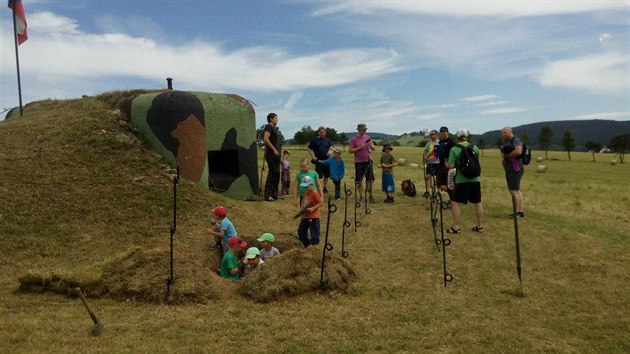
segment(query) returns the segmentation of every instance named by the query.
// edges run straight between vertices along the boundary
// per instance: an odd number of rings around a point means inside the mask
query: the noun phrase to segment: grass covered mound
[[[171,293],[167,300],[167,278],[170,274],[169,263],[170,254],[168,248],[156,248],[148,250],[135,249],[120,259],[111,262],[105,266],[101,280],[108,290],[111,297],[122,300],[130,299],[136,301],[148,302],[193,303],[206,303],[210,300],[222,298],[220,287],[225,287],[225,282],[195,258],[177,251],[174,252],[174,283],[171,288]]]
[[[19,278],[21,292],[40,292],[49,291],[74,297],[73,289],[80,286],[89,297],[107,297],[123,301],[130,301],[179,304],[186,303],[200,303],[205,304],[209,301],[228,298],[239,293],[257,302],[268,302],[320,290],[322,250],[313,246],[307,249],[291,249],[274,258],[267,261],[262,269],[251,272],[239,282],[225,280],[192,256],[178,251],[174,251],[174,283],[171,289],[171,294],[167,297],[167,278],[170,273],[169,264],[169,250],[165,248],[155,248],[147,250],[136,248],[109,261],[103,267],[99,277],[91,272],[76,274],[60,272],[51,274],[43,274],[30,273]],[[356,275],[349,262],[328,252],[326,256],[324,275],[324,291],[346,291]]]
[[[88,297],[109,297],[117,300],[162,303],[206,303],[211,300],[226,297],[226,293],[234,293],[235,286],[230,282],[225,281],[207,267],[190,255],[174,251],[174,275],[175,281],[171,289],[171,294],[167,297],[167,278],[170,274],[169,263],[169,250],[165,248],[157,248],[146,250],[135,248],[130,251],[118,256],[104,264],[98,275],[93,271],[73,272],[57,272],[42,274],[31,272],[19,278],[20,291],[37,293],[47,291],[65,295],[74,296],[73,288],[80,286]]]
[[[267,302],[300,295],[308,292],[320,290],[322,251],[320,247],[310,247],[306,249],[291,249],[278,256],[266,261],[263,268],[252,272],[242,280],[239,289],[241,294],[258,302]],[[330,291],[334,290],[341,291],[347,290],[352,280],[357,277],[349,262],[327,251],[324,272],[324,289]]]

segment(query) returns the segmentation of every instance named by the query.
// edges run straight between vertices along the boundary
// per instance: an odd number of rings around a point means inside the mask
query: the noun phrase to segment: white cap
[[[469,134],[469,131],[463,128],[459,128],[461,129],[458,129],[455,135],[459,138],[467,138]]]

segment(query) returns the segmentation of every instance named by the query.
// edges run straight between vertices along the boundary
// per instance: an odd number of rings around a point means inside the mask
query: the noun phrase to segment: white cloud
[[[540,77],[540,83],[544,86],[562,87],[576,89],[581,89],[594,92],[620,94],[627,94],[630,90],[630,83],[629,79],[630,71],[630,58],[627,54],[615,53],[606,53],[602,54],[556,61],[549,64],[542,70]]]
[[[570,1],[530,0],[525,1],[521,0],[483,0],[477,1],[461,0],[447,1],[439,0],[405,1],[374,0],[368,1],[337,1],[329,1],[315,11],[313,15],[326,15],[340,13],[351,13],[368,14],[386,12],[402,14],[420,14],[459,17],[493,16],[512,17],[538,16],[560,14],[572,14],[613,9],[622,9],[630,6],[628,1],[610,0],[589,1],[577,0]]]
[[[166,38],[166,33],[163,28],[152,19],[145,16],[131,16],[121,17],[108,14],[98,15],[94,20],[96,25],[102,32],[109,33],[124,33],[132,36],[136,36],[152,38]]]
[[[487,115],[508,114],[517,113],[525,111],[525,109],[524,108],[516,107],[507,107],[505,108],[499,108],[497,109],[485,110],[478,113],[482,114]]]
[[[43,33],[47,35],[51,35],[55,34],[62,35],[72,35],[83,34],[78,30],[79,26],[75,20],[67,17],[60,16],[50,12],[42,12],[36,13],[28,14],[28,29],[30,33]]]
[[[360,48],[338,49],[307,55],[293,54],[281,48],[263,46],[243,48],[235,51],[227,51],[213,43],[195,41],[177,45],[160,44],[151,39],[118,33],[92,34],[81,32],[75,20],[50,13],[32,13],[29,18],[31,36],[26,44],[20,47],[20,64],[23,77],[80,79],[96,83],[106,77],[131,78],[142,81],[153,80],[160,83],[167,76],[173,77],[179,88],[209,90],[232,90],[262,92],[293,91],[316,87],[332,87],[366,80],[401,70],[399,66],[399,54],[392,50],[381,48]],[[1,76],[15,75],[13,52],[4,49],[0,55],[2,59]],[[35,93],[38,87],[30,87],[28,91],[34,95],[33,99],[49,97],[47,92]],[[2,30],[3,43],[10,43],[11,30]],[[68,92],[66,97],[76,97],[80,92]],[[29,79],[23,81],[28,85]]]
[[[404,49],[405,59],[411,67],[436,68],[488,80],[508,80],[524,78],[537,82],[541,72],[547,63],[590,53],[600,53],[603,47],[627,53],[628,29],[627,13],[630,8],[630,1],[558,1],[540,0],[518,1],[380,1],[327,1],[314,12],[319,15],[344,14],[344,16],[330,16],[349,27],[348,32],[368,35],[386,41],[397,43]],[[598,33],[602,33],[601,42],[598,43]]]
[[[473,102],[482,101],[499,98],[498,96],[494,95],[480,95],[476,96],[470,96],[462,98],[462,101],[467,102]]]
[[[588,114],[561,118],[561,120],[585,120],[600,119],[623,120],[630,120],[630,111],[623,111],[621,112],[606,112],[590,113]]]
[[[301,91],[297,92],[295,92],[291,94],[291,95],[285,104],[284,107],[285,110],[289,110],[293,109],[293,106],[303,97],[304,93]]]
[[[599,36],[599,42],[603,44],[608,41],[612,38],[612,35],[608,33],[601,33]]]
[[[492,102],[487,102],[483,103],[475,104],[476,107],[485,107],[490,106],[501,105],[509,103],[508,101],[490,101]]]

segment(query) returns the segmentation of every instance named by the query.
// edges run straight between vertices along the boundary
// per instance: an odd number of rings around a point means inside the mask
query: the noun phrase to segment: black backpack
[[[531,161],[532,156],[531,149],[524,143],[522,143],[522,152],[519,158],[521,158],[523,166],[524,165],[528,165]],[[514,136],[511,141],[511,145],[513,146]]]
[[[416,188],[414,183],[410,180],[405,180],[401,182],[401,188],[404,194],[411,197],[416,196]]]
[[[465,177],[470,179],[475,178],[480,176],[481,170],[478,157],[474,152],[474,145],[470,143],[467,147],[460,144],[454,145],[462,150],[459,157],[458,163],[456,167],[458,173],[460,173]]]

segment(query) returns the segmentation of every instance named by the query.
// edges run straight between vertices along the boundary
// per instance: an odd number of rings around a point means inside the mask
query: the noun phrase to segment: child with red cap
[[[241,240],[236,236],[229,238],[227,244],[229,248],[222,258],[220,269],[220,273],[221,277],[231,280],[239,280],[240,278],[239,263],[238,254],[242,248],[243,249],[247,247],[247,242]]]
[[[231,238],[237,235],[237,233],[234,226],[227,216],[227,211],[224,206],[219,206],[211,210],[216,217],[218,226],[214,228],[208,228],[207,232],[215,237],[215,246],[212,248],[216,248],[220,241],[224,256],[228,251],[229,247],[228,243]]]

